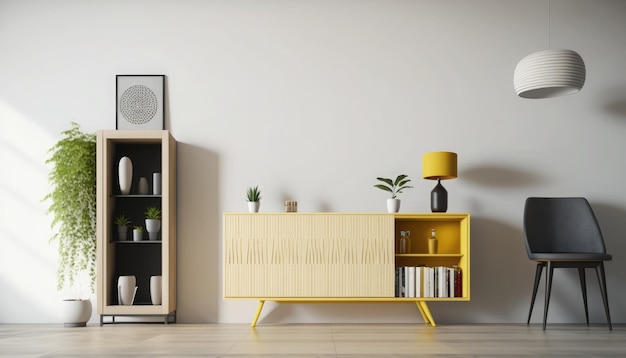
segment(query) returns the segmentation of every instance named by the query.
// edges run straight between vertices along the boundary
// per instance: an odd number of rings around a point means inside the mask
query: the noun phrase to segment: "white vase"
[[[150,289],[151,301],[153,305],[161,305],[162,299],[162,276],[151,276],[150,279]]]
[[[153,195],[161,195],[161,173],[153,173]]]
[[[158,240],[159,236],[159,232],[161,227],[161,223],[160,219],[145,219],[146,227],[146,231],[148,231],[149,240],[153,241]]]
[[[127,226],[118,226],[118,233],[119,239],[120,241],[124,241],[127,240],[127,236],[128,228]]]
[[[391,199],[387,199],[387,207],[388,213],[395,213],[399,211],[400,207],[400,199],[395,198],[395,199],[389,198]]]
[[[65,327],[85,327],[91,316],[92,311],[92,307],[90,299],[85,300],[77,299],[63,300],[61,309],[62,313],[62,319]]]
[[[248,209],[250,213],[257,213],[259,210],[260,206],[260,202],[248,202]]]
[[[133,275],[128,275],[126,276],[120,276],[118,279],[118,303],[121,305],[132,305],[134,301],[137,290],[136,281],[136,277]]]
[[[146,195],[149,193],[149,189],[148,182],[146,177],[142,177],[139,179],[138,188],[138,193],[141,195]]]
[[[120,159],[118,167],[118,171],[120,191],[124,196],[130,193],[131,183],[132,185],[133,167],[132,162],[129,157],[124,156]]]

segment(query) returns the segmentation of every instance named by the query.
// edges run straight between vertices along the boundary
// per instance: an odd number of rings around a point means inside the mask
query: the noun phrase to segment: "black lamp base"
[[[441,184],[440,179],[438,179],[438,182],[434,189],[431,192],[431,212],[447,212],[447,192],[445,188]]]

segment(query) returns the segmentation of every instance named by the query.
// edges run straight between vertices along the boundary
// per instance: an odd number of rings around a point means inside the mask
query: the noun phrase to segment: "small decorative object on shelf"
[[[132,181],[133,171],[133,167],[132,162],[130,158],[125,156],[120,159],[118,167],[119,185],[121,194],[128,195],[130,191]]]
[[[410,231],[401,231],[401,237],[399,243],[399,253],[402,254],[407,254],[411,253],[411,252]]]
[[[394,213],[399,211],[400,207],[400,199],[397,198],[398,195],[402,193],[404,189],[412,188],[412,186],[407,185],[410,181],[407,175],[403,174],[396,177],[395,181],[391,179],[387,178],[377,177],[376,179],[384,183],[385,184],[377,184],[373,186],[382,190],[390,192],[392,194],[391,198],[387,199],[387,209],[389,213]]]
[[[160,305],[162,301],[162,276],[158,275],[160,276],[151,276],[150,279],[150,293],[151,301],[153,305]]]
[[[258,212],[260,207],[261,193],[257,184],[257,186],[253,187],[249,187],[246,192],[246,196],[248,203],[248,209],[250,213],[256,213]]]
[[[137,290],[136,281],[136,277],[133,275],[126,275],[118,277],[118,303],[121,305],[132,305],[134,301]]]
[[[161,173],[155,173],[157,172],[153,173],[153,195],[161,195]]]
[[[437,254],[438,252],[438,240],[436,236],[436,230],[434,229],[433,228],[431,232],[431,236],[428,240],[428,248],[429,254]]]
[[[285,201],[285,211],[287,212],[291,212],[293,213],[298,211],[298,209],[297,205],[298,205],[297,201],[294,201],[289,200]]]
[[[135,226],[133,230],[133,241],[142,241],[143,237],[143,227],[139,226]]]
[[[130,219],[126,218],[124,214],[119,214],[114,220],[114,224],[117,225],[118,229],[118,237],[120,241],[128,240],[127,239],[128,225],[132,224],[131,223]]]
[[[138,193],[141,195],[147,195],[149,192],[148,182],[146,177],[140,177],[138,185]]]
[[[158,240],[160,228],[161,228],[161,211],[156,207],[148,207],[145,213],[145,217],[146,229],[148,232],[149,240],[153,241]]]

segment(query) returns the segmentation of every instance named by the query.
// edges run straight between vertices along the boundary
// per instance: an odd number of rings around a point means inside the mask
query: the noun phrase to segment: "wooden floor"
[[[626,357],[626,326],[616,324],[611,332],[606,326],[564,325],[549,325],[547,330],[543,331],[541,325],[443,325],[433,327],[417,324],[305,324],[261,325],[253,329],[246,324],[114,324],[101,327],[97,325],[80,328],[65,328],[61,325],[0,325],[0,356],[5,357],[236,357],[321,357],[439,357]]]

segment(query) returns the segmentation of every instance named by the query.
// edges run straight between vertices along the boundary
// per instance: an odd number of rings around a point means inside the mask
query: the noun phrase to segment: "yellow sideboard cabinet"
[[[176,141],[168,130],[103,130],[97,132],[97,294],[97,307],[101,323],[114,323],[117,316],[150,317],[162,317],[165,323],[176,322]],[[157,207],[161,213],[160,229],[156,237],[146,231],[145,214],[148,207]],[[124,157],[130,158],[132,169],[130,192],[123,192],[119,182],[120,160]],[[118,284],[120,276],[134,276],[136,283],[136,293],[125,303],[121,298]],[[123,215],[132,221],[121,235],[114,221],[118,215]],[[133,226],[141,226],[143,230],[142,240],[133,240]],[[104,322],[104,317],[111,317],[110,322]]]
[[[436,325],[426,301],[470,301],[469,213],[398,213],[394,214],[358,213],[226,213],[223,218],[224,262],[223,290],[225,299],[251,299],[260,301],[251,326],[256,325],[265,302],[292,303],[351,302],[415,303],[426,324]],[[416,276],[424,268],[448,268],[445,286],[450,288],[445,295],[416,291],[410,296],[403,292],[406,268],[415,268]],[[401,232],[410,232],[410,251],[399,252]],[[434,228],[439,243],[437,253],[429,253],[428,240]],[[415,285],[424,286],[425,281],[423,272]],[[432,281],[443,279],[443,274]],[[416,283],[414,275],[410,281]]]

